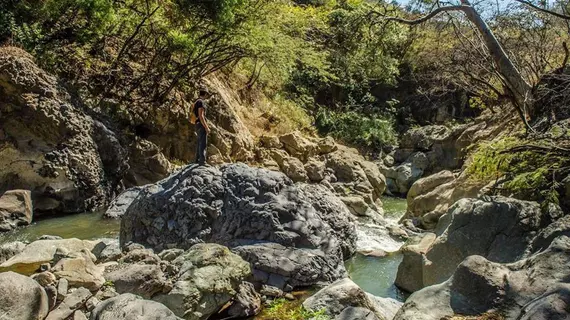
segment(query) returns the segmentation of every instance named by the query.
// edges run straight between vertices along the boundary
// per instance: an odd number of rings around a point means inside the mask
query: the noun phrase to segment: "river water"
[[[6,233],[0,233],[0,244],[13,241],[31,242],[44,235],[50,235],[59,236],[63,238],[76,238],[86,240],[109,237],[110,238],[118,236],[120,228],[120,221],[116,220],[102,218],[102,212],[94,212],[60,216],[36,221],[30,226]]]
[[[62,216],[36,221],[31,226],[7,233],[0,233],[0,244],[13,241],[31,242],[43,235],[53,235],[65,238],[93,239],[107,237],[118,237],[121,222],[114,220],[102,219],[102,212],[96,212]],[[345,263],[346,268],[352,280],[368,292],[381,297],[390,297],[403,301],[404,295],[393,284],[402,257],[400,253],[393,253],[383,257],[366,256],[361,254],[356,255]],[[383,198],[386,219],[397,220],[406,210],[406,199],[388,198]]]
[[[377,296],[393,298],[402,301],[405,299],[405,294],[394,285],[398,267],[402,260],[402,254],[398,252],[394,252],[382,257],[368,256],[358,253],[352,258],[345,262],[345,266],[352,280],[357,284],[365,291]],[[405,212],[407,208],[407,203],[405,199],[384,197],[382,200],[386,219],[395,223]]]

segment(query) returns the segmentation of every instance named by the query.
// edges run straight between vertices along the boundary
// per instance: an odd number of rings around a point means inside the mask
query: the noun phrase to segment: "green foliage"
[[[502,182],[501,188],[510,193],[536,200],[559,203],[558,180],[561,180],[564,170],[568,170],[570,163],[570,157],[552,152],[545,152],[541,149],[525,148],[520,146],[532,146],[533,142],[521,140],[513,137],[508,137],[498,140],[484,143],[474,152],[472,162],[468,165],[467,172],[472,179],[487,181],[498,180]],[[544,145],[548,147],[548,144],[543,141]]]
[[[338,112],[328,110],[322,107],[316,116],[317,127],[326,133],[330,134],[334,137],[343,141],[353,144],[373,149],[379,149],[383,146],[389,144],[394,144],[397,142],[396,133],[394,129],[393,120],[376,116],[368,117],[354,111]]]
[[[279,298],[274,300],[273,300],[260,317],[263,319],[272,320],[330,320],[330,317],[326,315],[326,311],[324,308],[318,311],[307,310],[301,305],[299,306],[295,303],[293,303],[283,298]]]

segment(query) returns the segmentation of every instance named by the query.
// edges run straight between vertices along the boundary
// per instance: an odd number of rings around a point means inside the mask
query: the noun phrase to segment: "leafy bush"
[[[316,123],[318,130],[348,143],[377,150],[386,145],[395,144],[397,140],[393,124],[393,120],[376,116],[366,116],[360,113],[354,111],[336,112],[321,108],[318,113],[316,119]]]
[[[291,302],[283,298],[280,298],[273,300],[260,316],[256,317],[266,320],[330,320],[331,318],[326,315],[326,311],[324,308],[318,311],[307,310],[302,306],[295,302]]]
[[[508,193],[512,193],[516,196],[528,198],[539,201],[553,202],[558,204],[560,196],[559,191],[559,182],[570,172],[570,154],[556,152],[556,147],[545,141],[527,141],[512,137],[505,138],[481,144],[473,155],[472,161],[468,165],[467,172],[471,179],[486,181],[498,180],[501,184],[499,188]]]

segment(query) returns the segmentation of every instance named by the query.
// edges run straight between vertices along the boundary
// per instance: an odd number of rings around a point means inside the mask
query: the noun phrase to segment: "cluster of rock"
[[[499,313],[510,319],[552,319],[567,315],[569,296],[565,283],[570,274],[566,267],[570,259],[570,221],[557,206],[542,207],[537,203],[501,197],[484,199],[463,199],[455,203],[440,220],[434,233],[428,233],[414,243],[409,243],[401,249],[405,257],[398,270],[396,285],[410,292],[416,291],[406,302],[394,319],[440,319],[458,314],[467,315],[479,315],[489,312]]]
[[[3,47],[0,51],[0,146],[0,165],[3,169],[0,173],[0,194],[13,190],[24,189],[30,191],[34,213],[50,212],[71,213],[87,211],[107,204],[122,187],[123,182],[128,185],[155,181],[167,175],[171,169],[170,164],[153,143],[139,139],[127,142],[110,124],[96,119],[52,76],[38,67],[29,54],[17,48]],[[2,229],[22,224],[17,222],[2,223]],[[7,217],[3,212],[0,216]]]
[[[231,164],[218,167],[188,166],[158,183],[130,189],[117,199],[111,211],[122,218],[120,242],[114,238],[91,241],[48,237],[26,245],[18,242],[0,246],[0,276],[14,280],[0,283],[0,292],[13,291],[16,287],[22,289],[5,300],[0,299],[0,313],[19,319],[109,319],[120,320],[136,314],[142,319],[206,319],[215,313],[222,312],[230,317],[246,317],[259,313],[264,299],[288,296],[287,292],[299,288],[316,285],[327,286],[305,303],[305,309],[317,311],[324,308],[331,318],[340,320],[359,319],[391,319],[400,305],[397,301],[367,295],[348,278],[343,262],[356,252],[356,218],[334,192],[322,184],[295,183],[283,173],[239,164]],[[18,314],[20,307],[33,314]],[[26,301],[25,306],[16,302]]]
[[[169,249],[157,254],[141,245],[129,244],[121,250],[117,240],[84,241],[76,239],[59,239],[55,240],[38,240],[26,246],[20,243],[12,243],[0,247],[0,259],[5,260],[0,266],[0,313],[7,319],[46,319],[50,320],[79,319],[106,319],[110,320],[131,319],[206,319],[227,303],[233,303],[229,311],[234,316],[250,316],[260,308],[261,301],[256,293],[252,294],[245,280],[251,273],[250,265],[227,248],[216,244],[197,244],[187,250]]]
[[[290,178],[296,182],[310,182],[324,185],[336,193],[354,214],[361,216],[373,216],[381,211],[382,205],[380,199],[386,188],[386,181],[375,164],[364,159],[357,150],[336,144],[332,137],[320,138],[311,138],[303,137],[299,132],[293,132],[279,137],[271,136],[264,136],[260,138],[261,148],[257,148],[257,160],[263,167],[284,172]]]
[[[492,138],[504,132],[504,125],[510,121],[509,115],[501,117],[487,113],[475,119],[473,123],[458,125],[451,127],[440,125],[431,125],[410,129],[401,137],[399,147],[385,156],[379,164],[381,171],[386,176],[387,191],[395,195],[406,195],[415,181],[425,176],[431,175],[446,170],[456,170],[462,167],[468,154],[468,147],[479,141]]]

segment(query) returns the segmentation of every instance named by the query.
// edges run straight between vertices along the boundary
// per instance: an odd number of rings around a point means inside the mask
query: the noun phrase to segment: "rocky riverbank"
[[[114,305],[123,305],[145,319],[206,319],[218,311],[234,317],[246,317],[259,313],[262,300],[290,296],[289,292],[314,285],[333,286],[311,298],[304,308],[317,314],[324,304],[339,304],[338,308],[327,308],[326,315],[346,319],[347,314],[357,317],[365,313],[369,319],[384,319],[384,313],[393,315],[399,303],[367,295],[352,282],[348,282],[343,261],[356,254],[356,217],[333,191],[324,186],[295,183],[282,173],[250,167],[243,164],[227,165],[220,168],[189,166],[159,183],[136,189],[139,193],[123,206],[120,243],[115,239],[89,241],[76,239],[45,239],[27,245],[18,242],[2,245],[0,273],[15,279],[15,284],[5,283],[1,290],[10,291],[15,286],[30,287],[14,296],[31,302],[25,307],[34,313],[17,318],[18,310],[13,300],[0,304],[0,308],[15,319],[65,319],[73,315],[75,317],[89,316],[91,319],[127,319]],[[328,293],[338,286],[346,296],[331,300]],[[352,297],[355,292],[361,292],[359,298]]]

